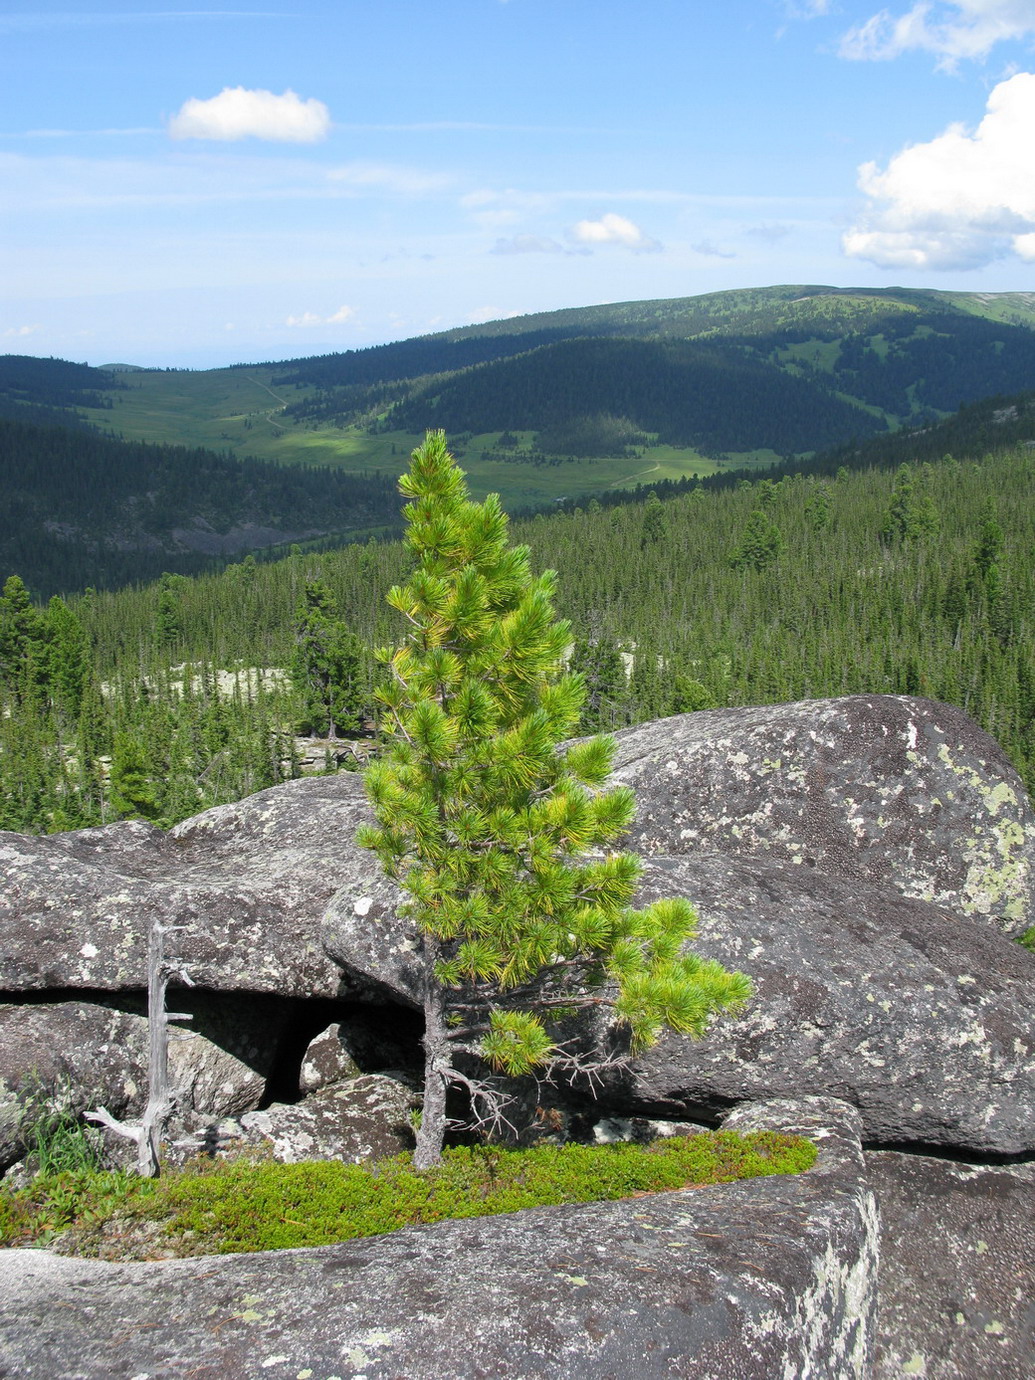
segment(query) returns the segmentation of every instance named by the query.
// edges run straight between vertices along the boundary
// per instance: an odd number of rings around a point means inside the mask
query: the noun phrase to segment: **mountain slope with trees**
[[[115,441],[85,429],[0,418],[0,574],[17,571],[38,593],[46,595],[90,586],[110,587],[136,579],[154,579],[164,570],[193,572],[204,568],[215,557],[332,533],[345,540],[351,531],[399,523],[399,502],[391,481],[330,471],[246,461],[200,449]]]
[[[207,371],[90,369],[57,361],[0,358],[0,414],[37,407],[88,423],[117,438],[197,446],[289,464],[312,465],[397,478],[425,427],[447,426],[477,495],[499,490],[510,509],[637,484],[647,470],[659,480],[808,456],[830,447],[935,421],[982,397],[1035,387],[1035,293],[990,294],[788,285],[673,299],[600,305],[508,319],[340,354]]]
[[[976,459],[947,459],[739,483],[606,507],[596,502],[513,524],[514,538],[530,545],[535,569],[557,569],[559,612],[573,622],[573,664],[588,680],[581,733],[698,709],[865,693],[919,694],[961,706],[1004,746],[1031,791],[1035,779],[1035,447],[1014,444]],[[301,724],[348,721],[325,696],[324,669],[342,652],[351,678],[349,715],[368,722],[379,670],[371,652],[398,635],[383,594],[404,579],[408,558],[400,543],[385,540],[261,564],[246,560],[219,573],[82,596],[40,610],[15,588],[0,608],[0,662],[5,669],[0,724],[0,815],[8,828],[44,830],[116,817],[111,776],[139,813],[169,822],[297,771],[292,734]]]

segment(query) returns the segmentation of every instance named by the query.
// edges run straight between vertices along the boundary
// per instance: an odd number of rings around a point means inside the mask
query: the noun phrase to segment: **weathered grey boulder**
[[[249,1112],[239,1119],[239,1134],[232,1122],[221,1126],[228,1154],[249,1148],[264,1151],[281,1163],[295,1163],[307,1160],[338,1160],[353,1163],[383,1159],[412,1148],[414,1138],[410,1129],[410,1112],[419,1100],[410,1086],[391,1076],[374,1074],[358,1077],[315,1092],[296,1104],[273,1104],[262,1110]]]
[[[639,808],[628,846],[643,855],[693,852],[701,843],[736,854],[761,852],[802,867],[879,884],[1018,934],[1035,921],[1035,814],[1018,775],[999,746],[960,709],[925,699],[877,695],[692,713],[637,726],[619,733],[614,778],[635,788]]]
[[[215,1376],[365,1377],[369,1380],[470,1380],[491,1375],[523,1380],[590,1380],[631,1376],[691,1380],[864,1380],[874,1329],[877,1220],[863,1171],[854,1112],[834,1101],[807,1101],[762,1106],[738,1115],[738,1129],[783,1128],[817,1136],[820,1160],[808,1173],[590,1205],[534,1209],[494,1218],[447,1222],[325,1248],[132,1265],[61,1259],[39,1251],[0,1251],[0,1299],[9,1320],[0,1334],[0,1372],[14,1380],[108,1380],[111,1376],[172,1380],[194,1371]]]
[[[84,1002],[65,1002],[52,1004],[0,1006],[0,1171],[5,1170],[24,1155],[28,1131],[51,1111],[66,1111],[77,1115],[103,1104],[115,1117],[130,1118],[141,1113],[147,1097],[148,1027],[144,1017]],[[241,1060],[195,1032],[179,1029],[171,1033],[169,1057],[171,1085],[182,1094],[179,1105],[184,1117],[237,1115],[258,1105],[265,1091],[265,1079]]]
[[[872,1380],[897,1380],[909,1376],[933,1380],[1030,1380],[1035,1374],[1035,1165],[982,1166],[883,1151],[866,1153],[867,1170],[879,1204],[882,1228],[878,1341]]]
[[[627,1074],[606,1085],[600,1100],[609,1115],[716,1116],[735,1102],[809,1094],[840,1097],[859,1107],[867,1139],[888,1143],[913,1142],[1008,1154],[1035,1150],[1035,1045],[1030,1016],[1035,957],[991,927],[963,924],[942,910],[873,885],[751,856],[729,856],[702,847],[683,857],[649,859],[637,903],[668,896],[687,896],[702,920],[696,950],[750,975],[757,995],[743,1016],[720,1018],[700,1042],[671,1034],[635,1060]],[[324,944],[336,960],[404,1003],[414,1001],[417,935],[395,913],[396,892],[382,882],[361,895],[347,888],[336,897],[324,921]]]
[[[305,1096],[326,1087],[359,1076],[362,1071],[354,1058],[347,1033],[337,1021],[320,1033],[310,1042],[303,1057],[299,1075],[299,1092]]]
[[[406,896],[401,888],[387,878],[375,874],[343,887],[331,899],[322,918],[320,937],[324,951],[343,971],[345,984],[371,984],[384,999],[415,1007],[420,1005],[421,975],[421,939],[416,927],[400,918],[398,911]]]
[[[167,833],[138,821],[43,837],[0,833],[0,990],[89,988],[115,990],[146,986],[146,935],[153,916],[184,929],[169,938],[169,955],[183,958],[196,985],[205,988],[305,996],[337,996],[340,975],[318,946],[318,926],[328,900],[342,884],[372,871],[371,854],[355,847],[354,832],[366,810],[361,781],[352,774],[290,782],[189,819]]]

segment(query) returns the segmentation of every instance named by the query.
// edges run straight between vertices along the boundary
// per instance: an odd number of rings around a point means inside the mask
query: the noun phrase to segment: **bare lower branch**
[[[450,1081],[462,1086],[468,1091],[473,1120],[457,1121],[450,1124],[470,1127],[475,1130],[486,1129],[489,1134],[499,1134],[505,1127],[516,1135],[518,1130],[503,1112],[517,1101],[517,1097],[483,1080],[470,1077],[452,1067],[448,1074]]]
[[[570,1041],[555,1047],[556,1052],[540,1074],[535,1074],[537,1083],[555,1085],[557,1081],[556,1075],[560,1075],[572,1086],[581,1079],[585,1079],[594,1088],[602,1086],[604,1074],[611,1070],[628,1066],[630,1054],[616,1051],[602,1055],[589,1054],[579,1050]]]
[[[117,1120],[107,1109],[102,1106],[93,1111],[89,1111],[84,1114],[86,1120],[99,1124],[116,1134],[130,1140],[139,1145],[142,1132],[142,1128],[139,1123],[124,1123]]]

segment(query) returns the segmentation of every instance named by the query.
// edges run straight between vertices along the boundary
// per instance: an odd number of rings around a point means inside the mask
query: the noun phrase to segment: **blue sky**
[[[0,11],[0,352],[197,367],[346,349],[508,315],[571,306],[783,283],[925,286],[995,291],[1035,289],[1035,0],[892,0],[887,10],[869,0],[638,0],[387,0],[221,9],[37,3],[31,11],[10,0]]]

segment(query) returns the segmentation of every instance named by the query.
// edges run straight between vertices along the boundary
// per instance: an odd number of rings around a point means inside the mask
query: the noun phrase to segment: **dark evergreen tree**
[[[358,639],[337,615],[336,601],[327,586],[318,581],[306,581],[295,621],[295,646],[290,665],[291,676],[302,697],[303,710],[299,724],[301,731],[324,735],[333,740],[341,733],[355,732],[361,727],[365,706],[364,684],[362,677],[362,649]]]
[[[108,802],[110,813],[115,818],[137,818],[154,821],[160,812],[151,778],[148,773],[144,748],[138,740],[126,733],[117,733],[115,738],[110,772]]]
[[[579,733],[588,733],[620,726],[623,707],[627,697],[627,685],[624,660],[618,644],[610,636],[601,635],[594,637],[576,639],[572,649],[569,663],[571,671],[581,676],[585,687],[585,697],[579,723]]]
[[[782,552],[784,544],[780,529],[762,509],[756,509],[750,515],[738,543],[729,556],[729,564],[734,569],[750,569],[757,572],[762,571],[773,565]]]
[[[887,544],[898,542],[915,542],[933,534],[938,529],[938,516],[930,496],[918,483],[912,466],[903,464],[897,472],[891,499],[880,530],[881,541]]]

